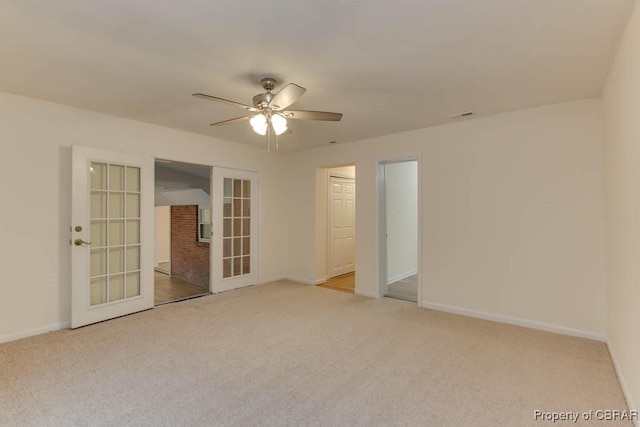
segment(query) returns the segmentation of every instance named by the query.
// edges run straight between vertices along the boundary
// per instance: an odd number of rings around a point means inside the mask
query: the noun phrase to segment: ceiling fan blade
[[[236,123],[249,120],[249,119],[253,117],[254,116],[242,116],[244,117],[239,117],[227,120],[214,123],[210,124],[210,126],[216,126],[229,124]]]
[[[229,100],[205,94],[199,93],[193,93],[192,96],[208,100],[215,101],[242,108],[251,111],[259,111],[257,108],[244,104]]]
[[[306,91],[306,89],[293,83],[290,83],[281,90],[275,95],[271,101],[268,106],[273,110],[277,111],[286,108],[291,105],[299,99]]]
[[[340,121],[342,117],[342,113],[327,112],[317,111],[295,110],[290,110],[288,111],[283,111],[282,113],[285,118],[290,119],[312,120],[329,121]]]

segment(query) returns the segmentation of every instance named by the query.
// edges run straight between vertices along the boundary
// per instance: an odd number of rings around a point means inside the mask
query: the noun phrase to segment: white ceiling
[[[247,123],[211,128],[207,124],[244,115],[244,110],[191,97],[197,91],[250,104],[252,96],[262,91],[260,78],[271,75],[283,83],[294,82],[308,89],[294,108],[344,112],[342,123],[294,121],[292,135],[281,137],[281,150],[297,150],[325,144],[332,140],[346,142],[449,122],[449,115],[472,110],[479,116],[599,95],[616,47],[634,0],[262,0],[11,0],[0,2],[0,90],[244,143],[264,145],[264,138],[254,134]]]

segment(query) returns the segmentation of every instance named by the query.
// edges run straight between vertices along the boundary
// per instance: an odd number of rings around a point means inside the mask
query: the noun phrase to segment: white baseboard
[[[284,278],[280,276],[276,277],[264,278],[260,278],[259,280],[259,284],[264,284],[273,282],[281,280],[284,280]]]
[[[70,327],[70,322],[62,322],[57,324],[53,324],[45,326],[22,331],[4,335],[0,336],[0,343],[3,343],[16,340],[33,336],[57,330],[66,329]]]
[[[472,310],[446,305],[422,301],[422,307],[430,309],[492,321],[520,326],[550,332],[571,336],[590,339],[603,342],[607,342],[604,334],[601,334],[549,324],[512,317],[504,315],[495,314]]]
[[[357,295],[359,295],[371,298],[380,298],[380,296],[378,294],[371,292],[359,290],[356,288],[354,292]]]
[[[296,277],[284,277],[283,279],[305,284],[314,286],[316,285],[316,281],[312,279],[311,280],[307,279],[304,279]]]
[[[640,408],[636,406],[631,397],[623,375],[609,339],[607,339],[606,343],[613,365],[624,396],[629,410],[639,410]],[[639,427],[639,420],[633,420],[635,427]]]
[[[405,273],[404,273],[388,279],[388,284],[398,281],[417,274],[417,270],[415,270]]]
[[[270,278],[262,280],[261,283],[267,283],[282,280],[287,280],[309,285],[315,285],[317,284],[315,280],[311,280],[305,279],[289,276],[279,276],[281,277]]]
[[[286,280],[300,283],[309,285],[313,285],[320,284],[325,282],[319,282],[316,280],[311,280],[294,277],[288,276],[278,276],[280,277],[275,277],[271,278],[261,279],[260,284],[268,283],[282,280]]]
[[[316,279],[315,284],[316,285],[322,284],[327,282],[328,281],[328,277],[322,277],[324,278],[320,278]]]

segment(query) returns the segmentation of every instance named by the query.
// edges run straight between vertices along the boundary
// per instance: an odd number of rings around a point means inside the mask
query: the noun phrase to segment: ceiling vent
[[[467,117],[474,115],[474,112],[472,111],[462,112],[464,113],[455,114],[448,117],[454,119],[456,118]]]

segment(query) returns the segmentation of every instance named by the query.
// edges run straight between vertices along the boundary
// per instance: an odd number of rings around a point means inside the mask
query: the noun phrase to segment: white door
[[[70,231],[72,258],[72,298],[71,327],[74,328],[143,310],[153,307],[153,160],[142,155],[135,155],[77,146],[72,146],[72,222]]]
[[[214,167],[212,175],[212,240],[211,265],[213,266],[211,280],[211,292],[214,293],[246,286],[258,284],[258,173],[254,172]]]
[[[336,177],[330,177],[329,186],[329,277],[333,277],[354,271],[355,249],[355,181],[351,179],[340,178]]]

